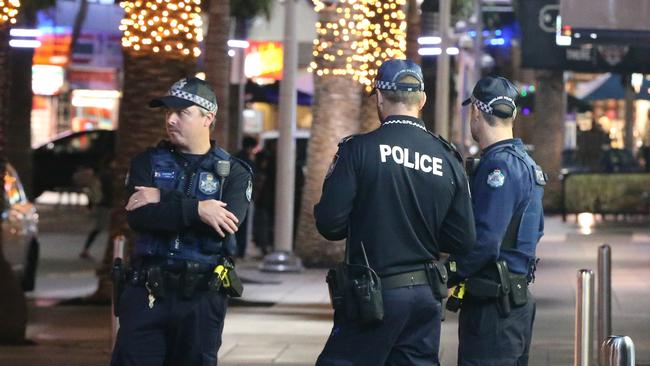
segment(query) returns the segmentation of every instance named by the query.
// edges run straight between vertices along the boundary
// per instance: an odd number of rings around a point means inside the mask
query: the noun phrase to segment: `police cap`
[[[203,108],[211,112],[216,112],[217,108],[217,102],[215,94],[213,90],[207,82],[195,77],[186,77],[173,84],[165,96],[151,100],[149,104],[150,108],[166,107],[176,109],[183,109],[195,105]]]
[[[479,80],[473,90],[471,97],[465,100],[461,105],[465,106],[471,103],[475,105],[483,112],[502,118],[510,118],[515,115],[516,107],[515,101],[518,95],[518,91],[514,85],[506,78],[498,76],[486,76]],[[493,108],[498,105],[502,105],[506,108]]]
[[[383,62],[379,69],[375,79],[372,94],[377,90],[400,91],[409,91],[409,92],[424,91],[424,86],[423,75],[420,66],[411,60],[409,59],[391,59]],[[406,76],[411,76],[418,80],[414,83],[407,83],[399,82]]]

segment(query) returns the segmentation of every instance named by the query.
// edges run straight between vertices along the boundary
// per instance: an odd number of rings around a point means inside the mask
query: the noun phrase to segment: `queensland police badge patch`
[[[501,171],[500,169],[495,169],[488,175],[487,179],[487,183],[490,187],[495,188],[497,188],[503,186],[505,180],[505,176],[504,175]]]
[[[250,202],[252,197],[252,193],[253,187],[252,182],[249,178],[247,188],[245,193],[247,201]]]
[[[202,193],[210,195],[216,193],[219,187],[219,181],[215,178],[213,174],[208,172],[201,172],[199,180],[199,189]]]

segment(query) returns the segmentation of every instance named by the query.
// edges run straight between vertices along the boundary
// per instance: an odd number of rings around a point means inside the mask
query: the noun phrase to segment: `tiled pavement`
[[[596,268],[597,247],[603,243],[611,244],[613,257],[613,277],[612,322],[614,332],[631,336],[636,346],[637,365],[650,365],[650,280],[650,228],[647,222],[637,222],[632,224],[600,223],[591,235],[581,235],[574,222],[563,224],[557,216],[546,219],[546,235],[539,247],[540,263],[536,282],[532,290],[537,299],[537,311],[530,365],[572,365],[573,355],[574,306],[576,271],[581,268]],[[313,269],[297,274],[273,274],[258,272],[256,261],[247,261],[239,265],[242,276],[253,282],[246,286],[244,302],[230,307],[226,320],[223,345],[220,350],[220,365],[312,365],[327,337],[331,327],[331,316],[324,279],[325,270]],[[0,365],[81,365],[88,366],[108,364],[110,344],[110,314],[107,306],[89,306],[57,305],[49,299],[79,296],[93,292],[95,285],[93,263],[83,262],[75,258],[84,235],[73,222],[69,225],[49,225],[45,217],[42,229],[42,259],[36,291],[30,295],[30,323],[27,336],[37,342],[36,346],[0,346]],[[442,328],[441,365],[455,365],[457,316],[448,313]],[[99,245],[92,251],[97,257],[103,249]]]

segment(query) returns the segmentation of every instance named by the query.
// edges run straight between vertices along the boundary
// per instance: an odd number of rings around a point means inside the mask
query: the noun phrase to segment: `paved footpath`
[[[547,217],[546,234],[539,247],[540,262],[536,281],[532,289],[537,299],[537,311],[530,365],[573,365],[574,305],[577,269],[595,268],[598,245],[608,243],[612,246],[613,333],[629,335],[635,341],[637,365],[650,365],[650,280],[650,226],[647,222],[623,223],[599,223],[590,235],[581,234],[573,221],[565,224],[557,217]],[[71,365],[107,365],[110,357],[110,312],[107,306],[61,305],[60,300],[92,293],[96,285],[93,269],[97,263],[79,260],[77,255],[84,238],[87,221],[82,212],[64,208],[62,213],[47,206],[41,208],[42,255],[36,291],[30,293],[28,337],[38,344],[34,346],[0,346],[0,365]],[[249,260],[238,265],[242,275],[252,283],[247,284],[243,301],[232,303],[227,316],[219,365],[313,365],[331,329],[331,313],[324,281],[325,269],[311,269],[299,274],[270,274],[257,271],[257,261]],[[456,364],[456,340],[457,318],[455,314],[448,313],[442,328],[441,365]],[[97,258],[101,255],[106,238],[102,235],[92,252]]]

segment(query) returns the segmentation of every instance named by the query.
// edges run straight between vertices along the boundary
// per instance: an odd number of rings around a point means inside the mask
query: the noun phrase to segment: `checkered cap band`
[[[484,103],[476,98],[472,95],[471,98],[472,103],[477,106],[480,110],[486,113],[491,114],[493,113],[493,109],[490,105],[494,100],[489,104]]]
[[[190,101],[198,105],[211,112],[217,111],[217,104],[211,102],[206,99],[194,94],[184,91],[181,88],[177,89],[173,88],[169,90],[168,95]]]
[[[375,88],[381,90],[397,90],[397,86],[396,83],[380,80],[376,80],[375,83]]]
[[[417,84],[413,83],[414,84],[408,83],[397,83],[380,80],[375,80],[375,88],[381,90],[392,90],[397,91],[395,90],[410,91],[408,92],[415,91],[423,91],[424,87],[422,83]]]

